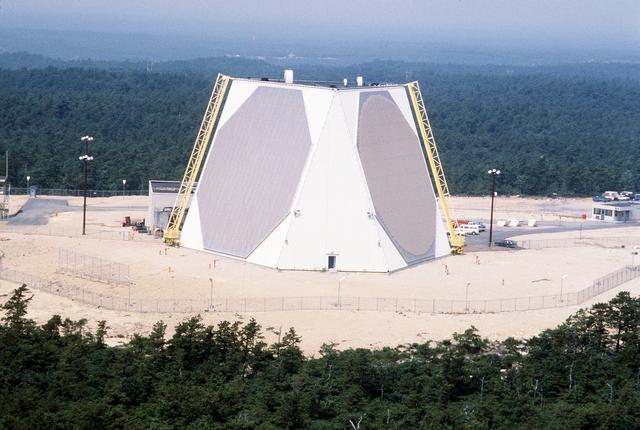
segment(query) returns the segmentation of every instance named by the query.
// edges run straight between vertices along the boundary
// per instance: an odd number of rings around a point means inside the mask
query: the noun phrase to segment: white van
[[[479,226],[475,224],[461,224],[459,227],[461,233],[465,235],[479,235],[480,231]]]
[[[620,196],[618,192],[612,191],[606,191],[601,195],[608,201],[616,201],[620,199]]]

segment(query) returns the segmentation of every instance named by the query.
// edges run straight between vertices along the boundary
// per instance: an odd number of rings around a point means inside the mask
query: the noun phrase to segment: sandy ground
[[[125,215],[143,218],[146,213],[146,197],[90,198],[87,216],[89,236],[79,237],[82,213],[80,198],[68,198],[69,209],[50,216],[48,225],[36,228],[0,226],[0,249],[4,254],[3,264],[7,267],[62,281],[66,284],[83,286],[104,294],[126,297],[128,289],[72,277],[56,273],[59,247],[129,265],[133,282],[131,293],[133,301],[152,299],[201,299],[213,293],[215,298],[230,297],[337,296],[339,287],[343,296],[433,299],[464,299],[467,286],[470,300],[478,300],[552,294],[559,293],[561,276],[568,275],[563,283],[564,292],[576,291],[589,285],[596,278],[630,263],[630,250],[592,247],[510,251],[502,250],[469,253],[458,257],[449,257],[390,274],[380,274],[278,271],[211,254],[180,248],[166,248],[162,243],[147,236],[134,236],[132,240],[107,240],[129,235],[130,230],[119,226]],[[263,327],[295,327],[302,336],[304,351],[314,353],[324,342],[336,342],[342,347],[374,346],[379,347],[429,339],[443,339],[474,324],[484,336],[494,339],[530,336],[545,328],[555,326],[577,309],[569,307],[542,311],[477,315],[408,315],[389,312],[309,311],[261,313],[240,315],[228,313],[208,313],[203,316],[208,323],[226,319],[255,317]],[[184,314],[162,314],[108,311],[97,309],[43,292],[36,292],[30,315],[39,322],[45,321],[55,312],[71,318],[87,318],[91,325],[102,318],[108,321],[114,342],[149,329],[155,321],[163,319],[171,326],[188,316]],[[537,214],[546,220],[563,215],[579,216],[590,204],[589,199],[529,199],[501,198],[496,205],[496,218],[527,218]],[[451,200],[458,217],[487,219],[489,198],[455,198]],[[640,244],[640,226],[588,231],[589,236],[615,236],[638,237]],[[640,291],[640,282],[634,281],[595,299],[601,302],[621,290]],[[576,232],[546,233],[541,228],[540,233],[526,237],[575,237]],[[7,295],[16,286],[2,281],[0,295]]]
[[[573,220],[578,221],[584,213],[588,215],[593,201],[589,198],[530,198],[508,197],[497,197],[494,202],[494,220],[506,220],[515,218],[521,220],[535,219],[537,221],[548,221],[569,222]],[[488,220],[491,202],[490,197],[452,197],[449,204],[454,216],[463,219],[472,220],[479,219]]]
[[[244,314],[203,314],[204,323],[215,324],[222,320],[248,320],[253,316],[263,328],[287,329],[293,326],[302,337],[302,349],[309,355],[315,354],[324,343],[336,343],[339,348],[374,347],[394,346],[408,343],[447,339],[455,332],[461,332],[472,326],[476,327],[480,334],[492,340],[500,340],[508,337],[525,338],[535,335],[545,329],[555,327],[581,307],[588,307],[595,303],[607,301],[620,291],[627,291],[636,296],[640,294],[640,280],[635,280],[601,295],[580,306],[536,311],[465,315],[426,315],[348,311],[296,312],[284,312]],[[44,323],[51,315],[59,314],[72,319],[87,319],[89,328],[95,330],[97,321],[106,320],[111,334],[109,341],[112,345],[124,342],[135,333],[147,333],[155,321],[162,320],[168,324],[170,337],[175,325],[190,316],[182,314],[143,314],[113,311],[91,308],[57,296],[35,291],[28,315],[39,323]],[[0,280],[0,301],[4,301],[15,286]],[[266,339],[272,342],[275,338],[270,330],[265,330]]]

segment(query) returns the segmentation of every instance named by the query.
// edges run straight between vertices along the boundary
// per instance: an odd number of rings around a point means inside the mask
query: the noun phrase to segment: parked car
[[[480,231],[479,230],[479,226],[469,223],[467,224],[463,224],[458,227],[459,230],[462,234],[467,235],[479,235]]]
[[[601,196],[595,196],[591,199],[595,202],[604,202],[608,201],[605,197]]]
[[[626,201],[634,199],[634,193],[630,191],[621,191],[619,194],[619,200],[623,200]]]
[[[612,191],[605,191],[602,196],[607,200],[605,201],[618,201],[620,196],[618,192]]]
[[[495,245],[508,248],[517,248],[517,242],[513,240],[506,239],[506,240],[497,241],[496,240]]]
[[[480,221],[472,221],[467,224],[479,226],[478,227],[479,232],[483,232],[486,230],[486,226]]]

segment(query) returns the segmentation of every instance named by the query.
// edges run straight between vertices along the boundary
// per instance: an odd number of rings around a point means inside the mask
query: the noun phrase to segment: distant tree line
[[[192,317],[179,324],[170,338],[166,333],[167,326],[160,320],[148,335],[136,335],[123,346],[107,346],[108,326],[103,320],[92,333],[84,320],[74,321],[56,315],[40,326],[27,317],[30,291],[23,285],[4,304],[0,335],[0,428],[15,429],[171,429],[345,429],[360,421],[360,429],[594,429],[627,430],[640,429],[640,299],[621,292],[613,300],[577,312],[561,325],[526,340],[507,339],[496,343],[480,337],[473,327],[442,342],[417,343],[376,350],[364,349],[337,350],[333,344],[324,345],[314,357],[306,357],[299,348],[300,338],[294,330],[272,330],[278,339],[270,345],[263,340],[263,330],[253,319],[245,323],[224,321],[215,326],[205,325],[200,317]]]
[[[375,62],[339,68],[300,66],[295,75],[301,79],[336,80],[361,74],[370,82],[400,82],[420,80],[451,189],[454,194],[486,194],[490,184],[486,169],[496,167],[504,171],[498,187],[500,193],[534,195],[591,195],[607,190],[640,189],[640,79],[632,79],[639,72],[636,65],[594,66],[590,73],[589,66],[521,68],[431,65],[396,62]],[[129,189],[143,189],[149,179],[181,179],[217,70],[236,76],[281,76],[281,67],[259,61],[228,59],[203,59],[183,62],[159,63],[151,70],[142,69],[139,63],[71,63],[82,67],[61,67],[68,63],[50,61],[58,67],[0,69],[0,151],[10,150],[10,179],[14,186],[25,186],[27,174],[33,178],[31,183],[43,187],[79,188],[82,183],[81,167],[78,157],[83,151],[78,137],[88,134],[95,136],[91,151],[95,158],[90,171],[90,186],[102,189],[118,189],[125,178]],[[12,56],[14,63],[49,64],[41,58],[37,60]]]

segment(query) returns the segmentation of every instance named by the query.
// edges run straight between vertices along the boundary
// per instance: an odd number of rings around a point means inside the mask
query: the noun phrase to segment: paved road
[[[640,226],[640,222],[618,223],[608,223],[593,221],[559,223],[558,221],[539,222],[540,227],[498,227],[494,224],[493,235],[493,239],[494,243],[498,241],[506,239],[510,237],[528,234],[543,233],[552,233],[570,231],[578,231],[582,230],[586,236],[589,230],[594,230],[608,228],[619,228],[635,226]],[[465,236],[465,247],[467,251],[479,251],[488,249],[489,236],[488,221],[482,220],[487,227],[486,231],[477,236]]]
[[[50,215],[56,212],[62,212],[69,211],[70,208],[66,199],[35,199],[31,198],[23,206],[21,210],[16,216],[9,219],[7,224],[16,225],[47,225]]]

